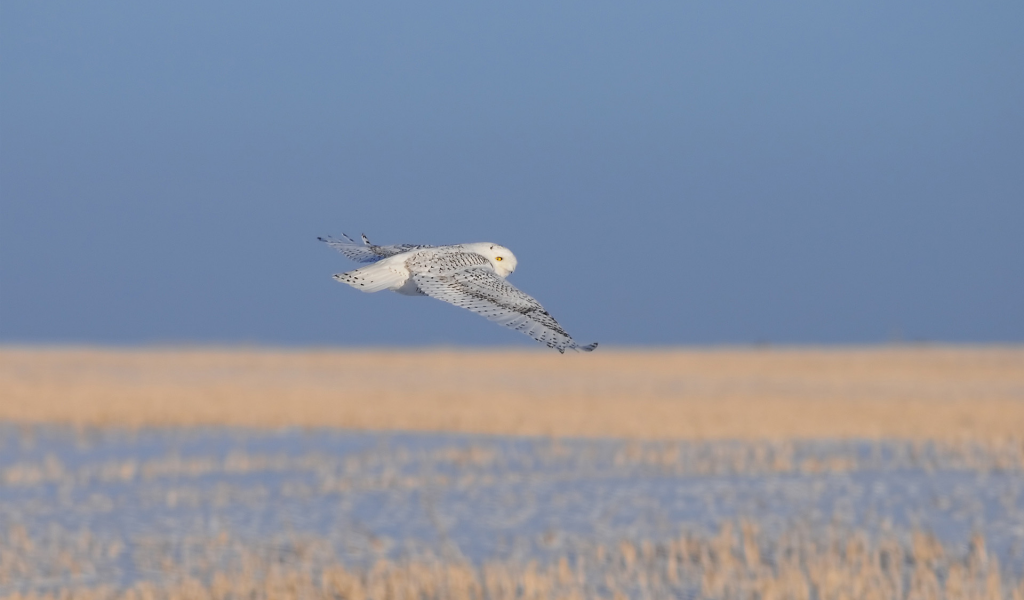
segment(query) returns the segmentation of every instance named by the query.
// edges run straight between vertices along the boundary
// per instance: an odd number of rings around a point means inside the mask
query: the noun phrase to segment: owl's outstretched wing
[[[318,237],[317,239],[324,242],[354,261],[364,263],[372,263],[391,256],[412,250],[433,247],[426,245],[404,244],[384,246],[371,244],[365,234],[361,236],[363,243],[356,242],[343,233],[343,240],[330,237]]]
[[[517,330],[562,353],[567,349],[592,351],[598,343],[582,346],[578,345],[537,300],[513,286],[499,276],[488,266],[477,266],[442,273],[425,271],[413,271],[412,278],[420,290],[428,296],[468,309],[501,325]]]

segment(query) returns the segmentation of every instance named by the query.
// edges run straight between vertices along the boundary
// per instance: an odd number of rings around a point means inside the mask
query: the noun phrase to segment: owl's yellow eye
[[[503,259],[503,258],[499,256],[500,257],[496,257],[497,262],[498,261],[502,261]]]

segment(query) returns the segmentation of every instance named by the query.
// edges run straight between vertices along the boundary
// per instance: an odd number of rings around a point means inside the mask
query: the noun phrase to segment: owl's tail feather
[[[348,272],[337,274],[332,277],[363,292],[372,293],[387,289],[394,290],[400,288],[408,278],[408,273],[394,268],[386,262],[380,262]]]
[[[597,341],[591,344],[580,346],[576,346],[575,350],[579,351],[592,352],[598,345]]]

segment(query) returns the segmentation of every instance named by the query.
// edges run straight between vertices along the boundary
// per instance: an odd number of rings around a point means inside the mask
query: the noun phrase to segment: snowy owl
[[[535,299],[506,282],[505,278],[515,270],[518,261],[511,251],[502,246],[486,242],[444,246],[435,246],[407,244],[384,246],[372,245],[364,234],[361,244],[342,234],[345,239],[318,238],[354,261],[373,264],[348,272],[334,275],[335,279],[361,291],[371,293],[387,289],[406,295],[426,295],[470,310],[504,326],[517,330],[562,353],[567,349],[591,352],[598,344],[578,345]]]

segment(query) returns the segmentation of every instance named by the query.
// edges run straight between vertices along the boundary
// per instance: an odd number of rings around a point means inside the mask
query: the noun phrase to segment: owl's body
[[[365,267],[336,275],[335,279],[367,293],[389,290],[405,295],[425,295],[468,309],[502,325],[515,329],[560,352],[570,349],[592,351],[598,344],[578,345],[535,299],[506,282],[505,278],[515,270],[517,261],[513,253],[503,246],[489,243],[478,243],[444,246],[403,245],[385,246],[372,245],[364,235],[362,245],[345,236],[344,240],[318,238],[355,261],[373,263]]]

